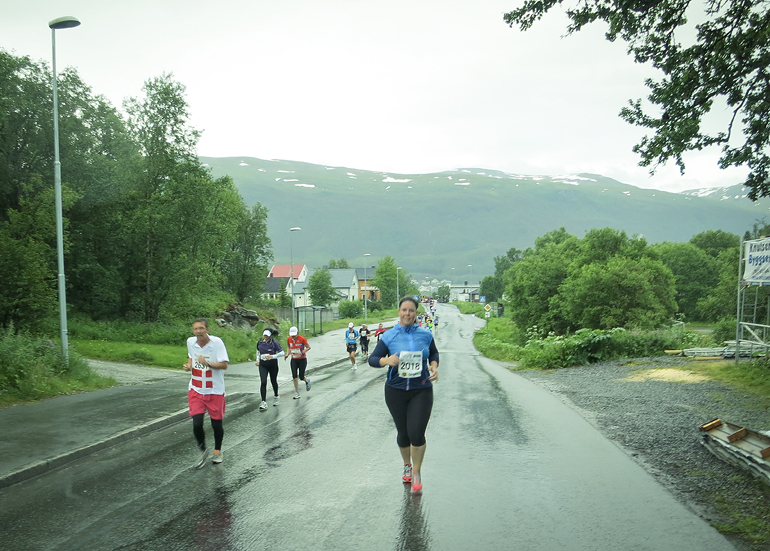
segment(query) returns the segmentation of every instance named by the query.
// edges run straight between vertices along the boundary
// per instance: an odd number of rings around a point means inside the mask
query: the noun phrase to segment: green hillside
[[[201,161],[210,167],[214,176],[230,175],[249,205],[258,201],[269,209],[268,225],[276,262],[289,263],[290,251],[289,228],[299,226],[303,231],[293,233],[293,259],[317,268],[332,259],[346,258],[353,266],[364,267],[364,253],[370,253],[368,265],[374,265],[382,256],[391,255],[413,275],[462,280],[476,280],[494,271],[493,258],[513,247],[524,249],[533,245],[535,237],[562,226],[581,238],[588,229],[607,227],[625,230],[629,235],[642,234],[649,242],[686,241],[696,233],[711,229],[720,229],[741,235],[765,214],[767,207],[747,201],[719,201],[690,194],[676,194],[638,188],[597,175],[585,174],[565,176],[525,176],[480,169],[462,169],[429,174],[396,174],[294,162],[243,157],[216,158],[202,157]]]

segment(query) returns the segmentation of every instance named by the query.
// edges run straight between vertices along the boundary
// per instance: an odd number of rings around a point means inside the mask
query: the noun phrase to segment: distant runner
[[[287,342],[287,347],[289,354],[284,358],[287,359],[291,356],[291,364],[292,377],[295,390],[295,394],[294,399],[300,399],[300,394],[298,388],[298,380],[304,380],[306,387],[306,391],[310,391],[311,386],[310,379],[305,376],[307,364],[306,352],[311,349],[305,337],[298,335],[298,331],[297,327],[291,327],[289,331],[289,336]]]
[[[355,355],[357,347],[357,340],[359,336],[358,332],[354,328],[353,322],[349,322],[345,335],[346,345],[346,349],[349,355],[352,365],[351,370],[357,370]]]
[[[359,334],[360,332],[360,343],[362,355],[365,357],[368,357],[368,353],[369,339],[371,331],[368,329],[366,324],[364,323],[361,328]]]

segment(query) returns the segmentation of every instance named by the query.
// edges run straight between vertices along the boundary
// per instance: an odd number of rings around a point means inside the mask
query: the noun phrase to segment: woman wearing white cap
[[[277,377],[279,368],[277,359],[284,356],[284,352],[278,342],[272,338],[273,332],[269,329],[265,329],[263,333],[263,338],[257,343],[257,353],[259,370],[261,382],[260,391],[262,401],[259,407],[260,411],[265,411],[267,408],[266,398],[267,380],[268,373],[269,374],[274,394],[274,406],[278,406],[279,400]]]
[[[291,355],[291,362],[290,362],[295,392],[294,399],[300,399],[300,394],[298,388],[298,380],[304,380],[306,387],[306,391],[310,391],[311,385],[310,380],[305,375],[307,364],[306,352],[311,349],[305,337],[298,335],[298,331],[297,327],[292,326],[289,331],[289,336],[287,342],[288,355],[283,358],[288,359]]]
[[[354,328],[354,323],[350,322],[346,331],[345,337],[346,341],[346,348],[350,358],[352,365],[351,369],[355,370],[357,369],[355,356],[357,347],[357,339],[359,338],[359,334]]]

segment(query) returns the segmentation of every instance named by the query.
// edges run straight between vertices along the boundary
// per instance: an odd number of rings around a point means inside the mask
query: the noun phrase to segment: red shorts
[[[203,395],[194,390],[190,389],[188,392],[188,401],[190,416],[202,414],[208,411],[209,415],[212,420],[219,420],[223,419],[225,408],[225,395],[211,394]]]

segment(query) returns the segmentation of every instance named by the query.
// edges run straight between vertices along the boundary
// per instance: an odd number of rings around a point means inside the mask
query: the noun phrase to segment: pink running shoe
[[[404,469],[402,479],[404,483],[408,484],[412,482],[412,465],[410,464],[406,464],[405,466],[404,464]]]
[[[411,492],[413,495],[417,495],[421,494],[422,490],[421,476],[419,472],[414,474],[411,484]]]

